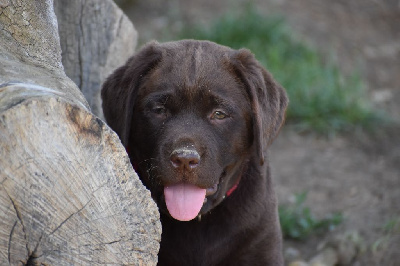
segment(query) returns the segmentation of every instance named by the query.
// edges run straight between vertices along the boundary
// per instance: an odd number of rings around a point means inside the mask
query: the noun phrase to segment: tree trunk
[[[132,24],[123,12],[117,7],[113,1],[83,0],[54,0],[54,6],[58,21],[58,27],[62,52],[62,62],[67,76],[71,78],[80,89],[89,103],[93,114],[104,119],[101,106],[101,97],[100,93],[101,85],[108,76],[118,67],[124,64],[128,57],[134,53],[137,41],[137,34]]]
[[[0,0],[0,265],[38,264],[53,265],[133,264],[138,265],[156,265],[161,229],[157,207],[133,170],[128,157],[116,134],[89,111],[89,106],[79,90],[63,71],[56,18],[53,11],[53,2],[49,0],[26,1],[12,0]]]

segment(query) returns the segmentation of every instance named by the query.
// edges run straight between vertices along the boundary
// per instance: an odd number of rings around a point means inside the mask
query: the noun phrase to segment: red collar
[[[228,197],[236,190],[243,175],[247,169],[248,167],[248,163],[245,163],[244,167],[243,165],[242,167],[240,175],[235,184],[227,191],[225,195],[227,196],[225,197]]]
[[[226,196],[229,197],[237,188],[239,184],[240,178],[239,178],[235,185],[230,188],[226,193]]]

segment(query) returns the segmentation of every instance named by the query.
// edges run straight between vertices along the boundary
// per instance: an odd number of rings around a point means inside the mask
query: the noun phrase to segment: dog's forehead
[[[183,96],[188,100],[196,100],[200,96],[221,97],[225,99],[240,100],[247,99],[247,95],[242,83],[232,70],[227,51],[220,49],[214,50],[209,47],[207,49],[200,46],[194,47],[181,47],[181,49],[175,49],[166,53],[161,61],[149,76],[146,83],[147,85],[145,94],[150,94],[154,92],[169,92]]]
[[[190,45],[183,45],[177,48],[169,50],[161,62],[160,67],[169,72],[171,76],[179,80],[180,83],[183,83],[189,86],[193,86],[205,81],[217,83],[220,82],[228,82],[233,79],[227,70],[229,63],[228,48],[222,50],[220,46],[200,42],[198,43],[187,43]]]
[[[187,103],[196,102],[206,99],[221,101],[225,100],[233,103],[236,102],[240,105],[248,99],[246,92],[242,84],[229,73],[222,71],[214,71],[216,72],[205,73],[190,79],[183,74],[177,76],[172,73],[159,76],[155,71],[155,76],[151,76],[148,81],[143,92],[142,96],[157,94],[160,95],[169,95],[169,97],[175,97]]]

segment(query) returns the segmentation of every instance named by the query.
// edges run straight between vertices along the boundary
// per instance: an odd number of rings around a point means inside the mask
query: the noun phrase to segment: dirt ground
[[[353,134],[326,139],[310,134],[298,134],[287,125],[271,148],[270,159],[279,198],[282,203],[291,202],[295,193],[308,191],[306,204],[318,218],[339,211],[344,214],[344,222],[336,229],[326,234],[310,238],[302,242],[285,241],[285,251],[293,247],[301,253],[297,256],[306,261],[317,253],[322,243],[338,236],[351,236],[357,255],[344,265],[400,265],[400,232],[389,234],[383,228],[388,221],[400,218],[400,127],[393,126],[377,129],[375,133],[354,132]],[[377,108],[382,108],[399,123],[400,116],[400,0],[301,0],[297,1],[285,0],[257,0],[256,4],[258,10],[268,15],[279,13],[286,17],[295,34],[327,56],[333,55],[345,74],[359,69],[368,87],[370,97]],[[219,0],[129,1],[130,5],[122,5],[138,30],[141,43],[153,39],[159,39],[167,32],[178,30],[185,23],[208,23],[223,13],[240,7],[244,1],[232,0]]]

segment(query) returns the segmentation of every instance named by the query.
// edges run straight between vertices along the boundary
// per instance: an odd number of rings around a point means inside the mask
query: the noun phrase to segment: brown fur
[[[206,41],[185,40],[161,44],[154,42],[147,45],[112,74],[103,85],[102,94],[104,114],[108,123],[120,137],[129,154],[131,161],[143,182],[150,191],[160,210],[163,231],[158,265],[283,265],[280,227],[278,219],[276,198],[273,190],[268,163],[267,148],[276,136],[284,120],[284,115],[288,101],[285,92],[247,49],[235,50]],[[207,199],[200,212],[199,218],[188,222],[177,221],[170,216],[165,206],[163,187],[182,181],[188,182],[202,188],[218,188]],[[171,164],[171,154],[182,148],[189,149],[189,154],[198,156],[192,170],[174,168]],[[226,192],[238,183],[237,189],[229,197]]]

